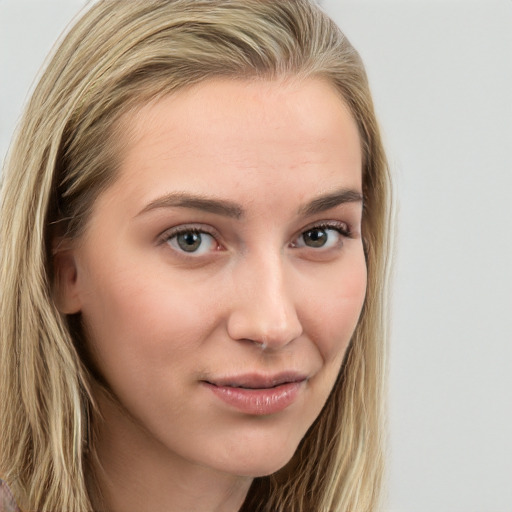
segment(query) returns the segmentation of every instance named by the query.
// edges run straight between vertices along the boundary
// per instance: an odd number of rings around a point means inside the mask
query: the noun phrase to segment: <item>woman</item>
[[[4,172],[1,209],[1,429],[0,468],[21,510],[54,511],[208,510],[293,511],[369,511],[377,509],[383,464],[383,383],[386,351],[383,312],[388,237],[389,189],[387,170],[364,69],[357,53],[330,19],[310,1],[211,0],[123,1],[98,1],[72,29],[53,56],[26,110]]]

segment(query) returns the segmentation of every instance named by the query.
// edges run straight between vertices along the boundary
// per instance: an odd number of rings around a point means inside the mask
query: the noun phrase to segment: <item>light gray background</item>
[[[394,175],[398,208],[390,387],[390,413],[391,449],[388,509],[392,512],[512,512],[512,125],[512,0],[451,1],[323,0],[324,5],[365,59]],[[4,157],[14,127],[35,76],[56,37],[86,2],[78,0],[44,1],[0,0],[0,160]]]

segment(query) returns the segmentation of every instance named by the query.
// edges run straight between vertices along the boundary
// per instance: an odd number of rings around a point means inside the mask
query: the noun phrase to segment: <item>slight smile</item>
[[[283,373],[272,376],[264,376],[253,374],[236,376],[208,381],[203,381],[203,384],[225,403],[246,414],[253,415],[269,415],[282,411],[294,403],[304,385],[308,380],[306,376],[294,373]]]

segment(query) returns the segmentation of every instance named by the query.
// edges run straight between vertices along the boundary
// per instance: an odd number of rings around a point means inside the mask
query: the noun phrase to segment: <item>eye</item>
[[[218,245],[214,237],[210,234],[203,231],[191,229],[187,229],[168,234],[165,238],[167,243],[174,249],[178,251],[199,256],[216,250]]]
[[[349,236],[348,226],[343,223],[333,225],[322,225],[312,227],[303,232],[292,245],[293,247],[300,248],[324,249],[325,250],[342,246],[344,238]]]

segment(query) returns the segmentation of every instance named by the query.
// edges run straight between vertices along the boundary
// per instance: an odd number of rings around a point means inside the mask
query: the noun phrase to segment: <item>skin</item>
[[[202,83],[139,108],[122,121],[130,136],[117,180],[97,199],[84,236],[61,250],[56,259],[59,274],[58,303],[64,314],[81,312],[91,358],[115,399],[109,398],[97,387],[97,399],[104,421],[100,422],[97,449],[103,467],[97,469],[108,510],[118,512],[153,510],[180,511],[238,511],[253,478],[275,472],[289,461],[305,433],[318,415],[333,386],[365,298],[366,268],[361,235],[361,151],[357,128],[345,104],[330,85],[321,80],[241,81],[219,79]],[[220,399],[205,383],[240,374],[269,376],[292,371],[304,377],[291,404],[272,414],[254,414],[241,411]],[[182,204],[185,194],[229,202],[230,210],[223,211],[195,202]],[[183,251],[175,232],[176,227],[186,231],[180,242],[192,241],[191,229],[203,233],[195,251]]]

